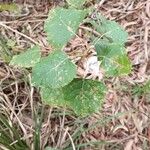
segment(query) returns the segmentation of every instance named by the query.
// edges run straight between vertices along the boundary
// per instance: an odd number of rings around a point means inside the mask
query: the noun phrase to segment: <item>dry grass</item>
[[[0,59],[0,112],[6,115],[9,120],[10,125],[16,124],[21,132],[21,137],[26,140],[27,144],[30,145],[30,149],[33,149],[34,145],[34,131],[41,130],[41,136],[40,138],[42,150],[46,145],[58,148],[63,149],[106,150],[150,150],[150,104],[146,96],[144,95],[137,96],[132,93],[134,85],[135,86],[143,84],[150,78],[150,48],[150,0],[102,0],[97,4],[95,5],[96,9],[108,18],[118,22],[126,29],[129,34],[127,49],[130,59],[132,60],[133,68],[132,74],[126,77],[109,79],[107,82],[109,89],[105,103],[101,112],[85,118],[79,118],[73,115],[71,111],[58,108],[43,107],[37,90],[30,86],[30,74],[28,75],[28,71],[23,69],[21,70],[11,67]],[[35,43],[41,46],[44,56],[51,51],[51,47],[47,43],[45,34],[43,31],[43,22],[47,16],[48,10],[56,4],[49,3],[47,6],[43,2],[40,7],[31,4],[22,6],[25,11],[20,16],[3,12],[0,13],[1,20],[0,27],[1,35],[7,39],[15,41],[14,45],[10,47],[13,54],[20,52]],[[71,41],[65,49],[72,59],[77,63],[81,59],[80,53],[85,60],[91,53],[92,49],[88,43],[88,39],[84,37],[84,29],[80,27],[78,36],[75,39]],[[81,64],[78,71],[80,76],[84,76],[84,71]],[[42,121],[41,128],[40,130],[37,123]],[[75,48],[77,53],[72,52]],[[89,53],[86,53],[87,49]]]

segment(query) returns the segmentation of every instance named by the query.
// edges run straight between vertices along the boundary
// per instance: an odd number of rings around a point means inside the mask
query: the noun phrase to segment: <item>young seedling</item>
[[[97,14],[97,19],[93,20],[88,18],[89,9],[83,8],[83,4],[87,1],[85,0],[67,0],[68,4],[68,8],[57,7],[50,10],[46,22],[45,20],[44,29],[47,35],[47,39],[53,48],[53,52],[46,57],[41,57],[40,48],[36,46],[19,55],[13,57],[10,63],[12,65],[28,68],[32,68],[32,82],[33,86],[41,89],[40,91],[43,102],[52,106],[58,106],[71,108],[77,115],[86,116],[92,113],[98,112],[104,100],[106,89],[105,85],[102,81],[98,81],[83,79],[76,78],[77,68],[75,64],[73,64],[67,55],[63,50],[69,41],[75,36],[80,24],[82,23],[86,23],[93,27],[98,34],[99,32],[100,37],[98,36],[91,39],[93,45],[97,53],[97,57],[101,63],[100,62],[100,67],[104,70],[106,77],[111,77],[123,75],[130,73],[131,65],[125,50],[124,45],[127,40],[127,34],[118,23],[108,20],[99,14]]]

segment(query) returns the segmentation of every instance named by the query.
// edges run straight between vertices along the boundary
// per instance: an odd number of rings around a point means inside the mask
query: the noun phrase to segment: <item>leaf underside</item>
[[[89,114],[99,111],[103,102],[104,97],[106,90],[104,84],[100,82],[91,80],[75,79],[71,82],[71,83],[64,87],[60,89],[55,89],[47,88],[43,87],[41,90],[41,94],[43,101],[47,104],[54,106],[61,106],[65,107],[65,106],[70,108],[78,115],[82,116],[86,116]]]
[[[76,35],[76,32],[78,28],[80,23],[82,22],[85,17],[87,13],[87,11],[85,10],[77,10],[72,8],[68,9],[57,7],[57,8],[50,10],[49,14],[44,26],[45,31],[47,35],[48,40],[50,43],[54,48],[58,48],[60,49],[67,44],[67,43],[72,37]]]
[[[19,67],[23,67],[27,68],[32,67],[37,63],[40,61],[41,55],[40,51],[40,47],[36,46],[33,47],[29,49],[25,52],[18,55],[13,56],[12,61],[11,59],[10,65],[18,66]]]
[[[40,62],[33,67],[32,80],[33,85],[41,87],[43,86],[45,87],[58,88],[62,87],[66,85],[73,80],[76,76],[76,66],[70,61],[68,57],[63,51],[57,50],[56,50],[48,56],[42,59],[41,60]]]

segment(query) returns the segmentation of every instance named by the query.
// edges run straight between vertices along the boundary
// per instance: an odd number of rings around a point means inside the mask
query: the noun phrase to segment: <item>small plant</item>
[[[77,68],[75,64],[71,61],[67,55],[63,50],[69,40],[75,36],[80,24],[82,23],[93,27],[100,36],[95,36],[91,35],[92,43],[97,53],[97,57],[101,63],[100,67],[104,69],[106,77],[111,77],[123,75],[130,73],[131,65],[125,50],[124,45],[127,40],[127,34],[116,22],[108,20],[99,14],[96,14],[96,19],[92,20],[87,17],[91,9],[87,9],[82,6],[87,0],[67,0],[68,4],[68,8],[57,7],[50,10],[48,17],[44,25],[44,29],[47,35],[47,39],[53,48],[53,52],[45,57],[41,57],[40,47],[36,45],[25,52],[19,55],[14,56],[9,64],[15,66],[28,68],[32,68],[32,85],[40,89],[40,91],[43,102],[52,106],[57,106],[68,107],[72,109],[77,115],[86,116],[90,114],[98,111],[103,101],[106,92],[106,88],[103,82],[85,79],[80,79],[76,77],[77,72]]]
[[[132,92],[134,95],[141,96],[146,95],[150,93],[150,80],[149,80],[143,85],[138,85],[134,86]]]

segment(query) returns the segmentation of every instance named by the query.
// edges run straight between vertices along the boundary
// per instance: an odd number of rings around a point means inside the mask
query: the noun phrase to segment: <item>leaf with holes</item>
[[[76,35],[76,30],[78,29],[79,25],[83,20],[85,17],[87,13],[87,10],[78,10],[71,8],[72,9],[67,9],[58,7],[51,10],[50,10],[49,14],[44,26],[45,31],[47,35],[48,40],[53,47],[56,48],[61,48],[66,45],[69,40],[75,35]]]
[[[57,50],[56,50],[48,56],[42,59],[41,60],[40,62],[33,67],[32,80],[33,85],[40,86],[40,87],[44,86],[45,87],[58,88],[62,87],[66,85],[73,80],[76,76],[76,66],[70,61],[68,57],[63,51]]]
[[[116,76],[129,74],[131,70],[131,64],[128,57],[127,56],[126,52],[124,47],[118,44],[113,43],[101,42],[99,41],[95,46],[100,62],[101,60],[101,65],[102,67],[105,71],[108,76]]]
[[[18,66],[19,67],[23,67],[27,68],[32,67],[37,63],[39,62],[41,57],[40,48],[37,46],[35,46],[29,49],[25,52],[20,54],[21,55],[17,55],[13,56],[12,61],[11,59],[10,65]]]
[[[86,116],[89,114],[99,111],[103,102],[104,97],[106,90],[106,89],[103,83],[97,81],[89,80],[78,79],[74,79],[71,83],[61,89],[56,89],[54,90],[50,88],[42,88],[41,94],[42,96],[43,101],[48,104],[55,106],[55,105],[62,106],[67,106],[73,110],[77,115]]]
[[[79,8],[83,6],[83,4],[88,0],[66,0],[70,6],[71,5],[72,7]]]

